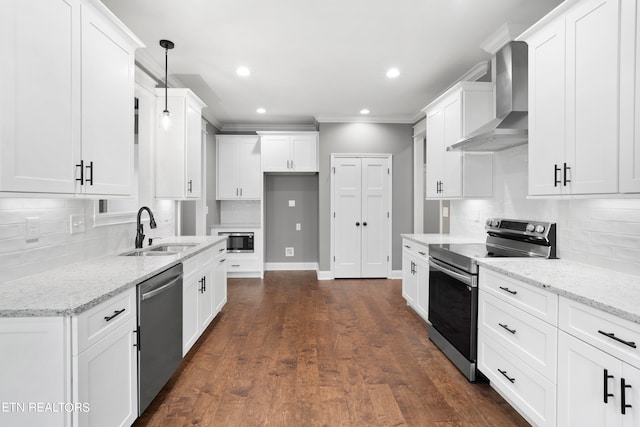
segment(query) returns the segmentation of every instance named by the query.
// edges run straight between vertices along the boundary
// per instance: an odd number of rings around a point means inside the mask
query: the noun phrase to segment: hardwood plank
[[[505,401],[486,384],[471,384],[428,339],[424,322],[408,307],[401,295],[401,282],[397,280],[352,280],[316,281],[315,272],[268,272],[263,279],[229,279],[228,304],[191,350],[177,371],[135,426],[383,426],[401,425],[422,426],[464,426],[529,425]]]

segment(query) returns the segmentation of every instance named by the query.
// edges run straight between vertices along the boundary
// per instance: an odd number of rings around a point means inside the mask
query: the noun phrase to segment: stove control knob
[[[534,232],[535,230],[535,226],[532,224],[527,224],[526,229],[527,232]]]
[[[491,219],[487,219],[486,222],[486,226],[490,226],[492,225],[492,221]]]
[[[498,227],[500,223],[501,222],[497,219],[493,219],[495,220],[492,220],[492,226],[494,227]]]
[[[535,232],[539,233],[543,233],[545,231],[545,227],[542,225],[537,225],[535,229]]]

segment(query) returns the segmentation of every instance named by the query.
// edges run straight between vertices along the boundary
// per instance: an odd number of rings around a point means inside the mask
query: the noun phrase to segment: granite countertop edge
[[[156,246],[171,244],[196,244],[196,246],[178,254],[154,257],[128,257],[120,255],[134,250],[124,250],[117,254],[108,255],[62,267],[23,278],[0,284],[0,318],[7,317],[65,317],[77,315],[101,303],[186,260],[195,256],[226,240],[226,237],[210,236],[176,236],[162,239]],[[71,276],[70,270],[75,270],[80,274],[87,274],[102,264],[129,265],[131,270],[136,270],[136,263],[147,262],[151,265],[144,266],[140,275],[130,272],[125,280],[112,282],[107,276],[102,278],[103,286],[95,279],[92,295],[88,297],[82,296],[82,289],[70,284],[69,289],[56,289]],[[55,302],[48,306],[44,302],[40,307],[21,302],[25,300],[34,300],[53,291],[57,291]],[[16,289],[24,291],[22,292],[8,292]]]
[[[558,295],[578,302],[640,325],[640,277],[618,272],[573,261],[556,259],[552,260],[545,259],[533,260],[513,259],[477,259],[478,265],[509,277]],[[546,277],[542,279],[537,279],[519,270],[524,262],[529,266],[541,263],[537,271],[542,272],[546,270]],[[584,273],[575,280],[580,280],[580,290],[574,290],[572,284],[566,283],[564,287],[560,284],[566,280],[565,275],[576,269],[580,269]],[[604,288],[598,280],[609,276],[608,287]],[[593,277],[592,282],[589,277]]]

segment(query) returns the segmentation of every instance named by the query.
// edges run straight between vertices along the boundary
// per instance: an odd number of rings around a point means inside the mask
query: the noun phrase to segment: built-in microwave
[[[232,253],[254,253],[254,232],[241,232],[231,231],[225,232],[219,231],[218,236],[227,236],[227,252]]]

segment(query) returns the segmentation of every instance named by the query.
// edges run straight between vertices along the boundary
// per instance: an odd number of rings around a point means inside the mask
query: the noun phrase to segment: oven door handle
[[[466,275],[461,274],[454,271],[449,268],[444,264],[430,257],[429,261],[429,265],[435,269],[456,279],[460,281],[469,286],[473,286],[472,278]]]

